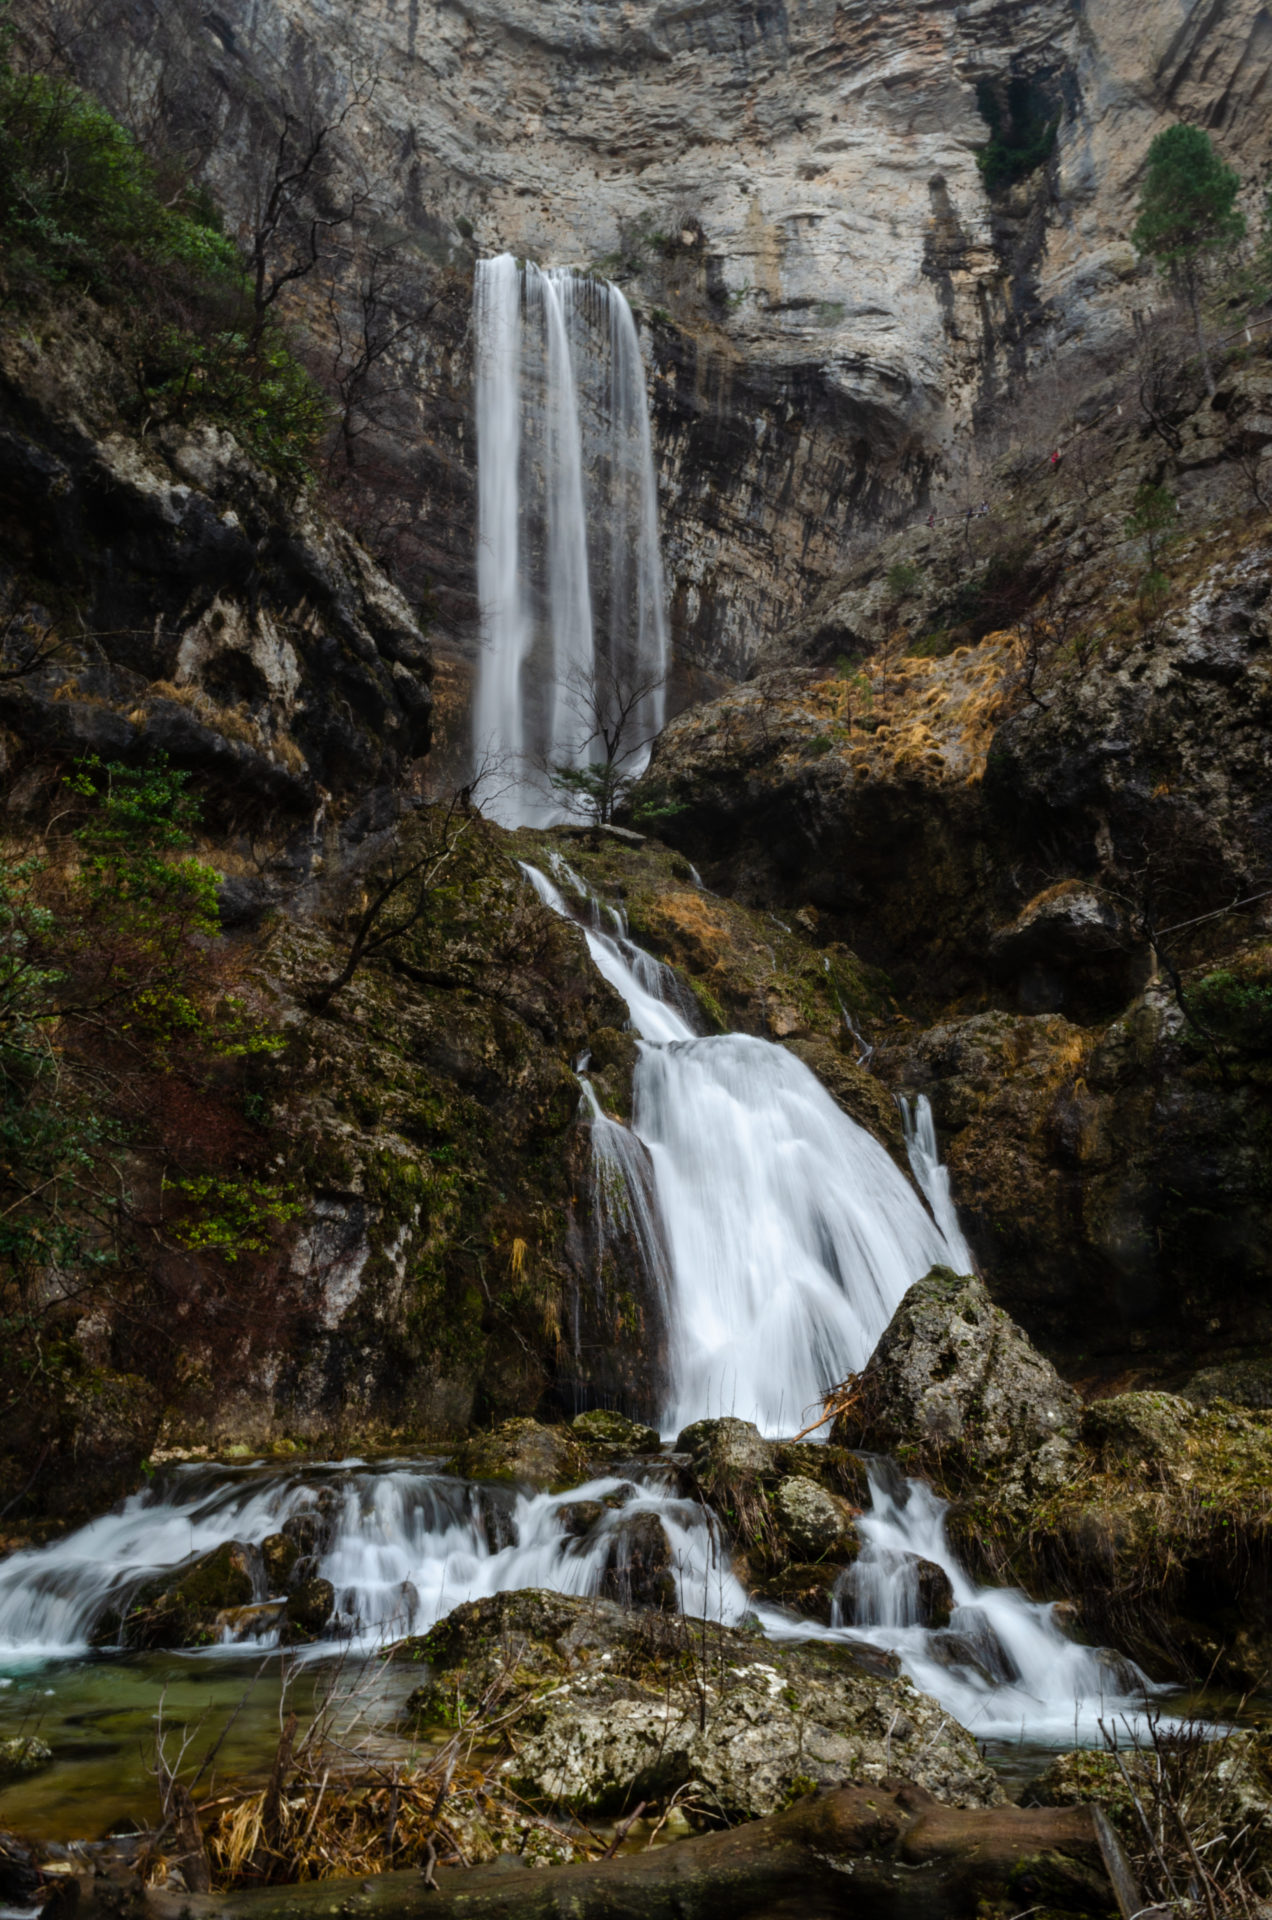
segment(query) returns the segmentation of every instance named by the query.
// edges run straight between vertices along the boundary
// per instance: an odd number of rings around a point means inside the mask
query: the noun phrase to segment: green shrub
[[[1189,1009],[1211,1034],[1244,1052],[1272,1053],[1272,987],[1221,969],[1207,974],[1187,991]]]
[[[93,96],[63,80],[16,71],[0,56],[0,287],[10,304],[26,305],[41,293],[71,286],[110,309],[136,371],[139,405],[148,416],[210,419],[230,429],[259,460],[288,479],[301,480],[328,418],[325,404],[272,315],[256,325],[249,279],[235,244],[222,230],[219,213],[206,191],[167,177]]]

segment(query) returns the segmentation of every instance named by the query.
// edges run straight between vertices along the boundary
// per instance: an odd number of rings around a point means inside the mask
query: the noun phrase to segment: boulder
[[[1009,1471],[1033,1489],[1062,1485],[1073,1469],[1080,1399],[1005,1312],[994,1305],[982,1281],[938,1266],[908,1290],[858,1382],[849,1408],[836,1419],[832,1437],[840,1443],[896,1455],[908,1469],[918,1468],[951,1491]]]
[[[407,1704],[420,1720],[453,1718],[459,1703],[482,1699],[497,1675],[502,1678],[501,1708],[522,1702],[514,1753],[500,1764],[504,1782],[529,1800],[582,1812],[627,1809],[639,1798],[663,1798],[696,1779],[712,1801],[728,1818],[759,1816],[814,1788],[905,1777],[955,1806],[999,1804],[1001,1793],[974,1740],[898,1674],[892,1658],[843,1644],[769,1645],[747,1632],[658,1613],[629,1613],[607,1601],[529,1591],[463,1604],[424,1636],[391,1650],[391,1658],[429,1660],[433,1677]]]
[[[828,1627],[832,1623],[836,1590],[847,1568],[830,1560],[813,1564],[792,1563],[772,1575],[757,1582],[754,1591],[755,1599],[783,1607],[802,1618],[815,1620]]]
[[[299,1545],[283,1531],[266,1537],[261,1544],[261,1553],[267,1589],[270,1595],[277,1595],[285,1590],[301,1553]]]
[[[948,1575],[940,1566],[920,1556],[897,1552],[885,1552],[857,1562],[848,1568],[837,1583],[834,1595],[844,1624],[872,1624],[878,1617],[871,1598],[879,1579],[905,1582],[909,1590],[909,1619],[905,1623],[932,1629],[948,1628],[954,1605],[954,1595]]]
[[[220,1637],[219,1614],[249,1605],[256,1596],[256,1574],[260,1560],[254,1548],[232,1540],[150,1580],[134,1591],[124,1607],[105,1614],[92,1635],[94,1645],[122,1644],[137,1650],[214,1644]]]
[[[802,1475],[792,1475],[780,1481],[773,1500],[774,1518],[796,1557],[804,1562],[836,1557],[841,1561],[856,1549],[857,1534],[849,1504]]]
[[[1094,1402],[1083,1410],[1080,1435],[1095,1454],[1101,1468],[1117,1471],[1128,1468],[1144,1478],[1168,1481],[1189,1474],[1189,1430],[1194,1411],[1187,1398],[1158,1391],[1138,1391]]]
[[[1201,1406],[1208,1406],[1219,1398],[1240,1406],[1263,1410],[1272,1409],[1272,1359],[1250,1358],[1232,1361],[1201,1369],[1193,1375],[1181,1390],[1182,1396]]]
[[[53,1751],[42,1739],[34,1736],[20,1735],[0,1739],[0,1788],[38,1771],[52,1763]]]
[[[675,1453],[687,1455],[693,1475],[703,1487],[721,1487],[731,1483],[753,1481],[771,1472],[774,1464],[774,1447],[762,1437],[754,1423],[731,1417],[697,1421],[683,1430],[675,1442]]]
[[[291,1593],[286,1604],[283,1637],[285,1644],[304,1644],[320,1638],[330,1623],[335,1603],[335,1593],[331,1582],[322,1578],[311,1578]]]
[[[673,1552],[664,1527],[657,1514],[646,1510],[626,1516],[614,1527],[600,1588],[601,1595],[626,1607],[675,1610],[679,1602]]]
[[[603,1409],[592,1409],[576,1416],[571,1424],[571,1432],[581,1446],[591,1453],[629,1455],[660,1452],[661,1440],[657,1430],[630,1419],[619,1413]]]
[[[539,1489],[560,1490],[583,1482],[589,1476],[585,1455],[578,1441],[566,1429],[548,1426],[528,1418],[509,1419],[492,1430],[471,1435],[456,1453],[453,1464],[456,1472],[470,1478],[532,1486]]]

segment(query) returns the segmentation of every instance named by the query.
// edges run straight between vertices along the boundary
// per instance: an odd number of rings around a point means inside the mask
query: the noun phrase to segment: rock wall
[[[412,527],[406,569],[414,592],[429,582],[449,642],[472,650],[472,449],[466,294],[474,254],[508,248],[548,262],[595,267],[623,284],[646,319],[667,554],[680,653],[688,660],[737,671],[796,603],[842,566],[854,535],[923,498],[936,469],[962,471],[975,412],[1017,369],[1054,353],[1089,357],[1109,349],[1128,310],[1154,299],[1127,241],[1141,159],[1153,132],[1176,116],[1197,120],[1249,176],[1264,169],[1272,36],[1257,0],[1006,0],[951,8],[943,0],[882,9],[859,0],[639,0],[599,10],[578,0],[373,0],[353,15],[319,0],[229,0],[216,14],[117,0],[105,25],[99,4],[62,36],[72,58],[109,98],[195,155],[237,217],[250,203],[272,146],[281,107],[317,103],[329,113],[362,87],[341,134],[347,177],[370,195],[362,220],[363,239],[402,241],[418,274],[423,323],[399,348],[392,436],[380,447],[400,499],[410,495]],[[975,157],[1009,101],[1058,122],[1052,160],[1023,181],[988,196]]]

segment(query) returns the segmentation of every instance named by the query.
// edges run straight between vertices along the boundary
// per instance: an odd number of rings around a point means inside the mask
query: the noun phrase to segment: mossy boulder
[[[975,1573],[996,1584],[1018,1584],[1037,1596],[1070,1600],[1084,1638],[1123,1648],[1158,1678],[1214,1678],[1242,1689],[1266,1687],[1272,1657],[1272,1415],[1218,1402],[1203,1410],[1176,1396],[1146,1392],[1096,1402],[1084,1412],[1071,1473],[1060,1486],[1029,1494],[1010,1470],[965,1488],[948,1521],[952,1544]]]
[[[1254,1357],[1228,1361],[1198,1370],[1181,1389],[1182,1396],[1202,1406],[1207,1406],[1220,1399],[1242,1406],[1263,1410],[1272,1409],[1272,1359]]]
[[[331,1622],[335,1601],[333,1584],[324,1578],[314,1576],[297,1586],[288,1597],[285,1610],[284,1644],[305,1644],[320,1638]]]
[[[231,1540],[144,1584],[133,1592],[125,1607],[105,1615],[92,1636],[95,1645],[118,1643],[140,1650],[213,1644],[220,1637],[219,1614],[249,1605],[254,1597],[259,1556],[252,1547]]]
[[[850,1562],[821,1561],[814,1563],[790,1563],[758,1580],[753,1589],[756,1600],[779,1606],[802,1618],[815,1620],[824,1625],[832,1624],[837,1589]]]
[[[1080,1404],[1078,1397],[1003,1310],[995,1305],[980,1279],[937,1266],[907,1291],[831,1433],[837,1443],[895,1455],[909,1468],[931,1476],[949,1491],[1010,1469],[1030,1490],[1060,1486],[1072,1470]]]
[[[282,1531],[266,1537],[261,1544],[261,1554],[266,1586],[270,1595],[278,1595],[286,1590],[294,1569],[301,1555],[299,1543]]]
[[[547,1426],[528,1417],[506,1421],[490,1431],[472,1434],[461,1446],[453,1460],[454,1470],[466,1477],[558,1491],[583,1482],[590,1476],[586,1456],[578,1440],[565,1428]]]
[[[659,1452],[662,1443],[657,1430],[611,1410],[592,1409],[575,1416],[571,1424],[571,1434],[584,1449],[597,1454],[624,1456]]]
[[[675,1442],[675,1453],[686,1455],[695,1478],[704,1486],[720,1486],[756,1480],[773,1472],[774,1450],[772,1444],[763,1438],[755,1424],[732,1416],[697,1421],[681,1431]]]
[[[903,1679],[887,1656],[845,1645],[779,1646],[738,1630],[664,1614],[631,1613],[604,1601],[525,1591],[463,1605],[422,1638],[391,1650],[393,1657],[430,1660],[433,1675],[409,1704],[421,1720],[452,1718],[502,1679],[501,1710],[521,1702],[514,1753],[499,1764],[503,1782],[532,1802],[581,1812],[619,1810],[639,1798],[662,1803],[692,1778],[704,1783],[713,1804],[730,1818],[758,1816],[815,1787],[895,1777],[915,1779],[939,1797],[957,1805],[996,1805],[1002,1794],[970,1735]]]

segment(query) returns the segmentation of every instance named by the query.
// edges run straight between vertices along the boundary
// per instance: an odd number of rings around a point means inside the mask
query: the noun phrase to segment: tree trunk
[[[1195,278],[1190,277],[1188,283],[1188,295],[1194,327],[1196,343],[1208,397],[1213,400],[1216,394],[1217,388],[1205,339],[1202,320],[1199,290]]]
[[[581,1865],[529,1870],[506,1858],[478,1870],[444,1869],[434,1892],[421,1872],[391,1872],[363,1881],[331,1880],[206,1896],[156,1892],[146,1895],[147,1920],[378,1920],[671,1920],[817,1920],[832,1912],[850,1912],[853,1920],[972,1920],[985,1903],[1007,1902],[1012,1913],[1043,1906],[1049,1915],[1130,1916],[1143,1911],[1131,1876],[1104,1815],[1096,1808],[958,1810],[942,1804],[914,1784],[891,1782],[877,1788],[852,1787],[808,1797],[783,1813],[669,1846]]]

